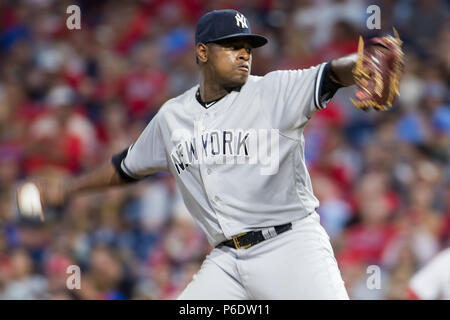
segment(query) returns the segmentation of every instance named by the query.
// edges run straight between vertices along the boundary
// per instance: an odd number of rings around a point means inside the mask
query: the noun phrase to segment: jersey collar
[[[230,93],[233,91],[235,91],[240,92],[241,88],[242,87],[237,87],[232,89],[229,93],[215,100],[208,102],[203,102],[201,99],[200,91],[200,87],[198,87],[197,91],[196,89],[195,97],[199,104],[205,108],[206,109],[210,108],[212,106],[225,97]]]

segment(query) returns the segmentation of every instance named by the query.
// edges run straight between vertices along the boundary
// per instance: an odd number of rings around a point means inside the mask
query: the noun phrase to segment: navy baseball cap
[[[225,10],[215,10],[207,13],[201,17],[196,26],[195,39],[195,44],[213,42],[226,39],[238,37],[244,37],[248,38],[251,45],[254,48],[260,47],[266,44],[268,40],[266,37],[252,33],[249,22],[248,21],[243,14],[235,10],[227,9]]]

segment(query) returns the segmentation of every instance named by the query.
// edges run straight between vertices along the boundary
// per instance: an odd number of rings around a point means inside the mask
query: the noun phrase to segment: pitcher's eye
[[[241,45],[230,45],[230,50],[234,50],[233,51],[242,49],[244,47]],[[246,52],[250,54],[251,54],[252,50],[251,48],[245,48]]]

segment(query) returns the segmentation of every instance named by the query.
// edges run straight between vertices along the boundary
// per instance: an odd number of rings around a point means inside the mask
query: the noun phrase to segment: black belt
[[[256,231],[252,231],[240,234],[235,236],[231,239],[223,242],[218,245],[219,248],[224,245],[230,247],[237,249],[243,249],[248,248],[256,244],[273,237],[291,229],[292,229],[292,223],[285,224],[262,230]]]

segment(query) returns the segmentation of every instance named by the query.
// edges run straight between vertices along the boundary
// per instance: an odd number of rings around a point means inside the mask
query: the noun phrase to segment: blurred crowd
[[[341,89],[327,108],[316,113],[305,130],[306,155],[315,193],[321,204],[318,210],[322,223],[328,232],[350,297],[354,299],[407,299],[408,279],[438,252],[450,245],[450,30],[449,1],[430,0],[373,2],[336,0],[218,0],[67,1],[45,0],[0,0],[0,299],[174,299],[192,278],[211,248],[187,212],[173,178],[167,173],[158,174],[138,183],[97,193],[84,194],[73,198],[62,208],[50,208],[45,223],[18,217],[14,196],[16,184],[28,177],[43,175],[76,175],[94,168],[131,144],[164,102],[196,84],[198,79],[193,40],[196,21],[204,13],[213,9],[234,8],[244,13],[251,23],[253,31],[268,36],[270,44],[254,51],[252,74],[261,75],[273,70],[305,68],[356,51],[358,36],[369,37],[391,33],[394,25],[404,42],[405,70],[400,89],[401,96],[391,111],[382,113],[357,111],[349,102],[355,88]],[[81,30],[68,30],[66,9],[72,3],[81,7]],[[74,264],[81,268],[81,290],[67,290],[67,267]],[[368,30],[366,8],[372,3],[380,7],[381,29]],[[371,265],[379,266],[382,282],[376,290],[367,285]]]

